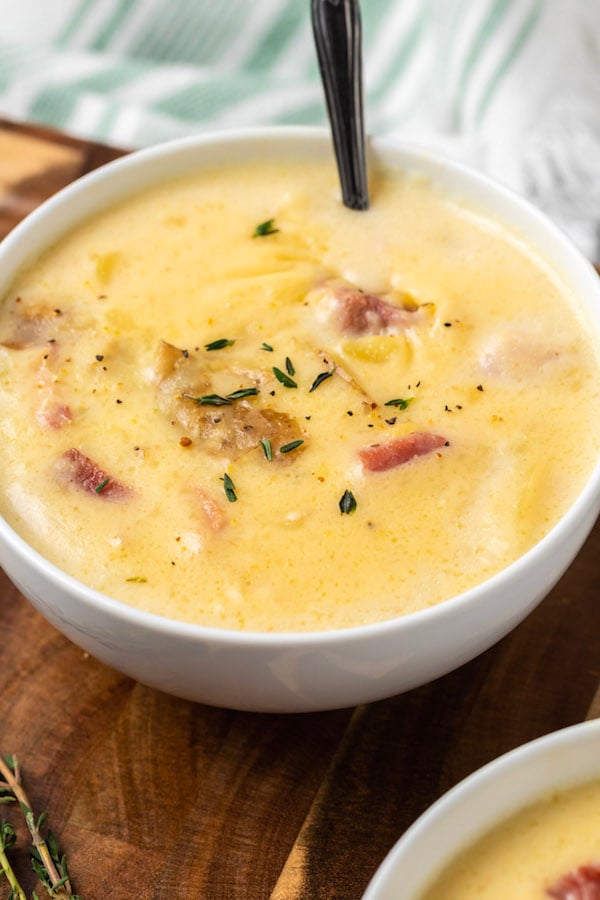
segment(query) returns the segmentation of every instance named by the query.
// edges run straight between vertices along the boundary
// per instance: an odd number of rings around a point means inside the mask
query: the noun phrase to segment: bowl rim
[[[402,858],[413,852],[414,845],[426,840],[429,829],[435,825],[439,819],[456,814],[456,808],[469,803],[476,803],[479,792],[498,777],[517,778],[522,767],[542,756],[548,750],[568,750],[588,743],[600,747],[600,718],[593,718],[545,734],[505,752],[462,779],[428,807],[408,828],[394,844],[374,874],[363,896],[363,900],[384,900],[385,896],[381,892],[390,887],[395,870]],[[495,818],[492,811],[488,822],[473,840],[468,840],[463,848],[456,851],[459,855],[492,830],[514,815],[543,799],[554,791],[564,791],[600,777],[600,756],[597,775],[578,777],[572,772],[561,781],[549,777],[546,787],[534,790],[534,797],[526,800],[516,800],[509,811]],[[451,860],[446,860],[430,874],[434,876],[441,873]]]
[[[68,595],[77,597],[87,607],[99,609],[129,625],[157,632],[231,645],[276,647],[312,644],[338,645],[393,632],[410,632],[428,622],[449,620],[485,599],[485,595],[505,581],[518,580],[522,573],[551,554],[554,544],[560,544],[576,523],[589,518],[600,495],[600,455],[577,496],[560,518],[540,540],[509,565],[479,584],[439,603],[421,610],[375,622],[326,630],[286,631],[241,631],[180,621],[135,607],[92,588],[48,560],[36,550],[0,515],[0,541],[27,562],[31,569]],[[130,152],[85,174],[58,191],[19,222],[0,243],[0,270],[10,255],[14,244],[20,244],[29,230],[55,214],[98,183],[164,158],[213,145],[276,142],[331,142],[330,133],[325,127],[293,126],[252,127],[209,132],[180,138]],[[428,147],[387,137],[369,138],[368,151],[410,158],[448,173],[455,187],[470,184],[481,190],[482,209],[491,196],[500,198],[522,216],[524,222],[534,223],[554,240],[562,244],[579,277],[588,280],[590,295],[596,292],[600,304],[600,280],[592,265],[558,226],[522,196],[489,176]],[[121,191],[122,198],[135,195],[143,189],[136,187],[131,192]],[[112,200],[107,204],[97,203],[99,210],[120,201]],[[72,222],[61,231],[62,236],[74,227]],[[78,221],[85,221],[93,212],[78,216]],[[162,179],[154,178],[148,184],[158,184]]]

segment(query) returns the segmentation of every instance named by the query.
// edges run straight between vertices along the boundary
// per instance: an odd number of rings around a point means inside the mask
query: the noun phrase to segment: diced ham
[[[74,485],[78,488],[88,493],[97,495],[100,499],[111,500],[120,500],[130,496],[132,492],[130,487],[110,476],[92,460],[74,447],[64,452],[57,462],[56,467],[57,474],[60,480]]]
[[[325,299],[333,314],[333,318],[339,330],[355,337],[389,333],[412,326],[418,320],[421,308],[412,301],[405,301],[403,305],[398,305],[378,296],[364,292],[356,287],[342,283],[334,283],[326,288]]]
[[[44,427],[49,427],[55,429],[59,429],[72,421],[73,416],[70,408],[68,405],[54,401],[48,402],[44,401],[36,412],[36,420]]]
[[[0,344],[11,349],[20,350],[44,345],[54,336],[56,319],[62,315],[61,309],[46,307],[21,307],[16,304],[12,314],[12,330],[0,339]]]
[[[430,432],[412,432],[382,444],[375,444],[362,449],[358,454],[366,471],[377,472],[386,471],[406,463],[417,457],[424,455],[449,444],[445,437]]]
[[[486,339],[479,354],[479,365],[485,376],[514,382],[527,381],[540,375],[547,367],[555,365],[560,359],[565,357],[565,352],[532,329],[525,330],[514,327],[493,334]]]
[[[227,523],[227,518],[223,506],[207,493],[200,489],[197,492],[201,508],[205,519],[212,531],[217,532],[222,530]]]
[[[559,900],[600,900],[600,865],[588,865],[580,867],[561,878],[557,883],[546,889],[547,896]]]

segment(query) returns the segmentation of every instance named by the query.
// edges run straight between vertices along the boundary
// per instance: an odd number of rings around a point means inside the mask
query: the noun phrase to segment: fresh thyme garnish
[[[384,406],[392,406],[396,407],[400,410],[406,409],[413,401],[415,397],[411,397],[407,398],[403,398],[393,399],[388,401],[384,403]]]
[[[143,576],[134,576],[132,577],[126,578],[126,582],[129,583],[147,583],[147,578]]]
[[[308,392],[312,392],[319,387],[321,383],[333,375],[335,370],[335,366],[333,369],[321,373],[315,378]]]
[[[227,400],[234,401],[245,397],[258,395],[259,391],[256,387],[250,387],[248,388],[243,388],[232,392],[227,395]]]
[[[235,401],[245,397],[258,395],[259,391],[256,387],[237,389],[226,396],[215,394],[204,395],[199,397],[195,397],[189,394],[182,394],[183,398],[191,400],[199,405],[219,406],[230,405]]]
[[[269,461],[271,461],[273,457],[272,452],[272,446],[270,440],[266,438],[262,438],[260,441],[261,446],[262,446],[265,458]]]
[[[264,341],[261,345],[261,349],[268,352],[273,352],[273,347]]]
[[[79,896],[73,893],[65,855],[61,851],[56,838],[48,828],[44,839],[42,830],[48,815],[44,812],[36,818],[21,780],[20,768],[16,757],[7,755],[0,758],[0,802],[5,803],[16,801],[23,815],[32,840],[32,847],[30,851],[31,864],[38,878],[48,895],[56,900],[82,900]],[[4,874],[10,885],[10,897],[14,900],[26,900],[26,896],[5,853],[15,845],[16,835],[13,826],[7,822],[1,822],[0,827],[0,877]],[[39,900],[37,895],[34,891],[32,895],[33,900]]]
[[[236,502],[237,498],[235,486],[232,480],[229,475],[225,473],[221,480],[224,482],[224,489],[226,497],[229,502]]]
[[[293,364],[290,358],[286,356],[285,364],[287,373],[291,376],[295,375],[295,369]]]
[[[253,238],[258,237],[262,237],[277,233],[279,232],[279,229],[274,227],[274,217],[257,225],[252,236]]]
[[[346,489],[339,502],[339,506],[341,514],[351,515],[357,510],[357,502],[352,492]]]
[[[210,351],[214,351],[226,348],[231,346],[235,343],[235,339],[231,339],[222,338],[213,341],[205,345],[205,350]]]
[[[94,489],[97,494],[102,493],[107,486],[110,480],[108,476]]]
[[[185,399],[189,399],[200,405],[207,405],[216,406],[231,405],[232,401],[226,397],[216,394],[212,394],[195,397],[189,394],[184,394],[182,395]]]
[[[288,388],[297,388],[297,383],[285,373],[278,368],[277,367],[273,367],[272,371],[279,382],[283,385]]]
[[[304,439],[298,439],[284,445],[279,448],[279,453],[286,453],[290,452],[294,450],[304,443]]]

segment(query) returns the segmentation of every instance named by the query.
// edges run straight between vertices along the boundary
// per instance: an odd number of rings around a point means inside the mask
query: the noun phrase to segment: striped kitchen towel
[[[390,135],[438,148],[483,170],[530,197],[566,228],[588,256],[600,260],[600,0],[362,0],[367,120],[370,133]],[[17,120],[45,123],[74,134],[126,147],[141,146],[209,129],[268,124],[324,124],[325,112],[312,41],[309,0],[58,0],[52,4],[41,0],[0,0],[0,115]]]

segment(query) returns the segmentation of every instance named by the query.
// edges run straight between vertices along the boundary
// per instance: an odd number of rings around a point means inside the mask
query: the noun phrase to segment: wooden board
[[[600,529],[598,525],[574,564],[540,608],[498,645],[447,677],[401,696],[351,710],[286,716],[240,713],[188,703],[136,684],[89,657],[46,623],[0,573],[0,753],[17,753],[35,810],[46,810],[68,856],[74,885],[83,898],[242,900],[358,900],[382,858],[412,821],[439,795],[476,768],[521,743],[600,712],[600,565]],[[46,197],[82,173],[119,155],[120,151],[81,142],[54,133],[0,122],[0,235]],[[22,854],[15,863],[28,887],[33,884]]]

